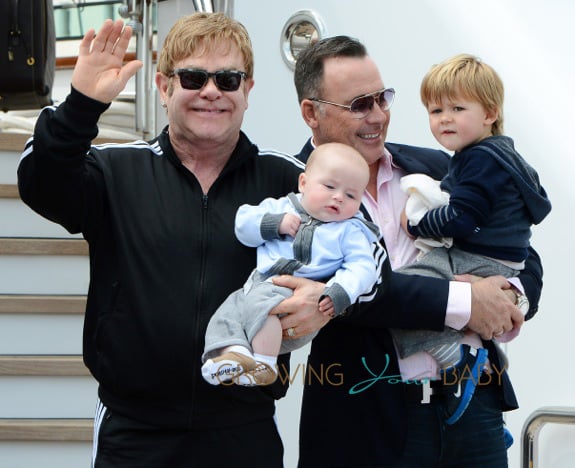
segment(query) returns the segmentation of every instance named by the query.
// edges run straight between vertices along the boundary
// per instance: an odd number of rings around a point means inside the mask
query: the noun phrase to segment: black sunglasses
[[[311,101],[323,103],[345,108],[352,112],[354,117],[358,119],[366,117],[373,108],[375,102],[376,102],[383,112],[390,109],[395,97],[395,90],[392,88],[387,88],[379,91],[354,98],[349,105],[340,104],[315,98],[309,98]]]
[[[209,78],[213,78],[216,87],[221,91],[235,91],[239,89],[242,78],[246,79],[247,75],[245,72],[239,71],[220,70],[215,72],[208,72],[204,70],[194,69],[189,69],[179,68],[181,69],[176,69],[168,76],[171,77],[175,75],[179,77],[182,88],[190,90],[198,90],[203,88],[206,84]]]

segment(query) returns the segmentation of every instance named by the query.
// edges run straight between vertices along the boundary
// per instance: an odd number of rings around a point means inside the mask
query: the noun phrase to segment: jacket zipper
[[[204,297],[204,290],[206,271],[206,246],[208,234],[208,196],[203,193],[201,202],[202,204],[202,224],[202,231],[200,239],[200,250],[201,254],[200,261],[200,280],[199,284],[196,311],[201,311]],[[198,315],[195,319],[195,326],[194,333],[192,338],[196,344],[196,348],[201,341],[200,338],[200,320]],[[196,391],[196,377],[199,370],[199,363],[192,363],[192,371],[193,375],[192,384],[192,395],[195,395]],[[193,397],[191,404],[189,415],[189,427],[193,429],[193,423],[192,425],[195,404],[195,400]]]

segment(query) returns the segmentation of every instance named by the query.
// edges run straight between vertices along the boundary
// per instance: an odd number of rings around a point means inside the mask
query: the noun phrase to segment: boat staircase
[[[88,281],[88,245],[81,237],[69,234],[63,228],[40,217],[20,200],[16,183],[16,171],[21,152],[29,135],[0,133],[0,466],[12,468],[23,467],[84,467],[92,454],[92,422],[96,401],[96,383],[83,363],[81,355],[82,327]]]

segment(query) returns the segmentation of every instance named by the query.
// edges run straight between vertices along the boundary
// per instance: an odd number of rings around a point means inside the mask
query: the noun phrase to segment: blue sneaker
[[[504,437],[505,445],[506,449],[509,449],[514,442],[514,439],[510,431],[505,427],[503,428],[504,432]]]
[[[467,408],[472,398],[482,372],[487,362],[488,351],[484,348],[476,349],[464,344],[461,347],[462,356],[459,362],[454,366],[441,371],[441,376],[446,386],[451,383],[457,391],[446,394],[446,424],[451,425],[458,421]]]

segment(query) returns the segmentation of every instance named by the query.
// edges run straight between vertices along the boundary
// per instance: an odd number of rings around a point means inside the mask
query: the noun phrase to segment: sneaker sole
[[[234,378],[234,383],[244,386],[264,386],[269,385],[275,382],[278,376],[274,369],[267,364],[262,362],[257,362],[257,367],[249,371],[244,372],[240,375]]]

